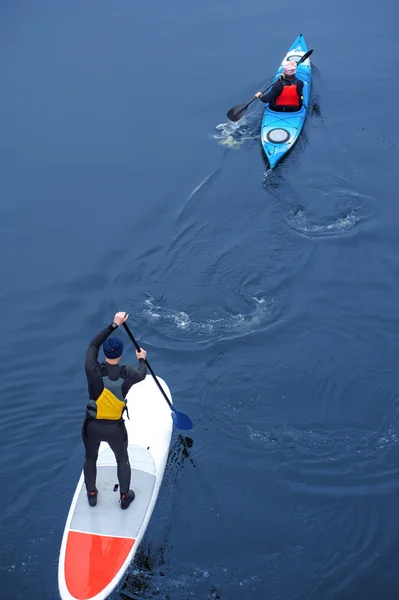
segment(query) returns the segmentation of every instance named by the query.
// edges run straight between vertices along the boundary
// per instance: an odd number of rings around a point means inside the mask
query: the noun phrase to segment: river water
[[[171,2],[17,0],[0,6],[1,137],[1,292],[2,329],[0,459],[1,600],[56,599],[58,554],[67,513],[84,460],[80,431],[86,399],[84,357],[89,340],[111,320],[116,310],[128,310],[132,331],[146,350],[153,369],[168,382],[177,408],[190,415],[195,427],[189,434],[174,432],[169,460],[159,499],[136,560],[111,598],[155,598],[173,600],[397,600],[399,592],[397,507],[399,498],[399,399],[397,391],[399,300],[398,122],[392,114],[397,106],[397,4],[392,0],[371,1],[205,0],[201,3]],[[227,123],[226,111],[268,85],[288,47],[301,31],[313,53],[313,108],[294,151],[271,173],[259,146],[262,105],[255,103],[237,127]]]

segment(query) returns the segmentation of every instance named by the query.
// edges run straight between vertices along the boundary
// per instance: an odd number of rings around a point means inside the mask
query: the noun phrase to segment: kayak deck
[[[304,82],[303,93],[303,104],[301,110],[294,112],[279,112],[271,110],[268,105],[265,106],[261,128],[261,139],[263,148],[272,170],[289,150],[290,150],[297,140],[302,129],[307,115],[310,100],[311,84],[311,69],[310,58],[308,58],[298,66],[296,76]],[[273,80],[274,83],[282,74],[285,63],[290,60],[297,62],[308,50],[304,37],[301,33],[294,41],[281,63]]]

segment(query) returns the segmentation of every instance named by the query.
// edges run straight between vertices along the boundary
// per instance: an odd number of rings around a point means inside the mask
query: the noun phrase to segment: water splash
[[[213,135],[213,138],[218,140],[219,145],[223,145],[231,149],[240,149],[246,140],[252,140],[260,137],[260,131],[254,132],[252,128],[248,123],[246,117],[245,117],[236,123],[233,122],[221,123],[214,128],[219,132]]]

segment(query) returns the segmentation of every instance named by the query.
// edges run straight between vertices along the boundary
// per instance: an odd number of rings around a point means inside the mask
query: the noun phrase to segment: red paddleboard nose
[[[96,597],[111,583],[122,567],[135,542],[135,538],[129,538],[106,536],[74,531],[69,531],[67,540],[65,558],[65,577],[66,585],[71,596],[77,600],[89,600]]]

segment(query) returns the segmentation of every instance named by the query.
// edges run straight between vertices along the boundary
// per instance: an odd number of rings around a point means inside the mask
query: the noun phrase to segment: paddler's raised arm
[[[86,362],[85,364],[86,374],[91,373],[100,367],[100,364],[98,360],[98,355],[100,348],[114,330],[118,328],[121,324],[127,320],[128,316],[125,312],[117,312],[114,317],[113,322],[93,338],[89,344],[86,356]]]
[[[92,339],[89,344],[86,355],[86,362],[85,366],[87,371],[92,371],[96,368],[100,366],[98,358],[99,351],[102,345],[105,341],[118,326],[114,321]]]

